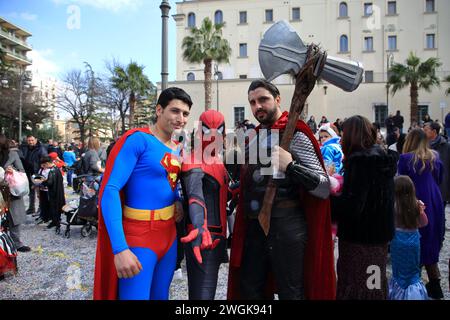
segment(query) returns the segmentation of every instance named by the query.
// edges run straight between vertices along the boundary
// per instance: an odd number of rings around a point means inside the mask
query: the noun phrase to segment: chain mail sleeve
[[[297,131],[294,135],[290,145],[290,151],[294,160],[287,168],[286,173],[296,182],[300,184],[314,196],[324,199],[328,197],[330,192],[330,182],[328,176],[322,167],[316,153],[313,145],[309,138],[303,133]]]

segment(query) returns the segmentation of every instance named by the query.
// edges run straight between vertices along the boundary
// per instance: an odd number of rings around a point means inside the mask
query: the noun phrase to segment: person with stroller
[[[41,158],[41,169],[38,176],[34,180],[35,184],[39,186],[40,191],[39,196],[41,211],[41,222],[46,222],[51,221],[47,226],[47,230],[55,227],[59,228],[60,224],[62,207],[65,205],[65,200],[63,178],[59,169],[55,165],[49,156],[45,156]]]
[[[94,300],[167,300],[177,258],[177,245],[175,219],[175,202],[177,198],[177,181],[182,167],[179,160],[180,150],[172,138],[174,130],[180,130],[186,125],[192,104],[190,96],[183,89],[172,87],[161,92],[156,105],[156,123],[150,127],[129,130],[117,141],[108,158],[99,194],[98,237],[94,279]],[[203,223],[194,226],[198,231],[198,238],[202,239],[202,234],[209,232],[203,227]],[[202,243],[203,247],[212,243]]]

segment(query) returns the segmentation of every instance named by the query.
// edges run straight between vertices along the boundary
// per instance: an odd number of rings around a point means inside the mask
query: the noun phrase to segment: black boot
[[[440,283],[440,279],[430,279],[430,280],[426,285],[427,292],[429,297],[436,300],[443,299],[444,296],[443,295],[442,289]]]

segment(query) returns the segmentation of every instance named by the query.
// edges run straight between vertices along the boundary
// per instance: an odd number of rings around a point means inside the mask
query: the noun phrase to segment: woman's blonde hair
[[[415,172],[415,166],[420,159],[422,166],[419,171],[420,174],[425,170],[426,166],[426,161],[430,161],[431,170],[433,170],[434,166],[433,164],[436,158],[436,153],[429,147],[428,142],[426,135],[422,129],[412,129],[408,134],[406,138],[405,143],[403,147],[402,153],[407,153],[411,152],[414,154],[413,161],[413,169]]]
[[[98,138],[94,137],[90,137],[88,140],[88,149],[90,149],[99,150],[100,146],[100,140]]]

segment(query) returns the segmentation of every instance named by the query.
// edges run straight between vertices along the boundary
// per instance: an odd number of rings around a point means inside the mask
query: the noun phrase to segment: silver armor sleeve
[[[289,150],[292,155],[293,159],[301,165],[307,168],[311,174],[311,172],[317,174],[319,182],[315,188],[308,191],[314,196],[320,198],[325,199],[329,196],[330,190],[330,182],[327,174],[322,167],[320,163],[319,159],[316,154],[314,147],[311,141],[304,133],[300,132],[296,132],[294,135],[290,145],[290,150]]]

